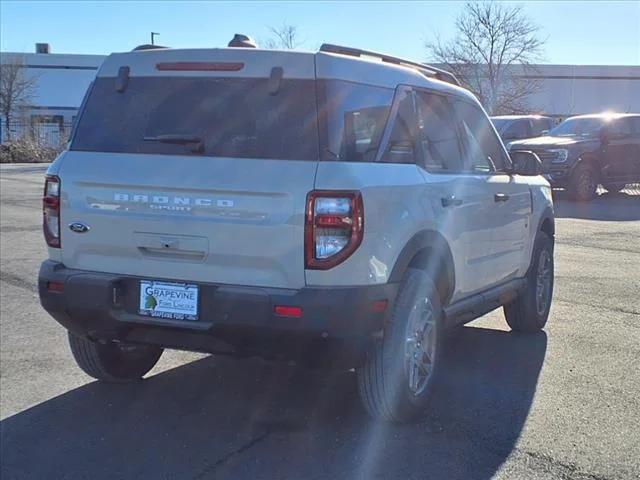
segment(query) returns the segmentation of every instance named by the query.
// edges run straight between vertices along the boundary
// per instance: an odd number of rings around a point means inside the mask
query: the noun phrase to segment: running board
[[[490,289],[486,291],[475,294],[467,298],[447,306],[443,309],[445,324],[448,327],[462,325],[513,301],[526,286],[526,280],[522,277]]]

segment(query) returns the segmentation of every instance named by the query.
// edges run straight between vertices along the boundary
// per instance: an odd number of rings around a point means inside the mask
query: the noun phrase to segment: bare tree
[[[449,41],[444,42],[437,38],[435,42],[429,42],[426,46],[432,60],[441,64],[457,76],[464,86],[473,91],[490,114],[511,113],[520,113],[526,111],[526,98],[540,89],[540,81],[535,78],[535,69],[531,64],[540,58],[545,41],[539,38],[539,28],[528,19],[520,6],[511,6],[496,2],[474,2],[466,3],[463,11],[456,20],[456,36]]]
[[[31,104],[36,91],[37,78],[27,76],[25,72],[24,59],[20,57],[10,57],[0,63],[0,113],[6,125],[6,133],[8,140],[11,136],[9,126],[11,119],[16,117],[23,108]]]
[[[300,33],[297,26],[283,22],[283,24],[277,27],[270,26],[268,28],[272,37],[268,39],[264,42],[265,48],[272,49],[277,49],[292,50],[302,45],[304,42],[300,37]]]

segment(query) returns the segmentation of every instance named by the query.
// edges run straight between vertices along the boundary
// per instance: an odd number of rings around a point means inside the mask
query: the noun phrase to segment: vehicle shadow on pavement
[[[360,407],[353,373],[322,373],[263,363],[257,360],[237,361],[212,356],[159,374],[135,385],[105,385],[93,382],[1,421],[2,479],[31,478],[154,478],[228,478],[239,479],[278,478],[420,478],[449,479],[490,478],[512,452],[527,419],[546,352],[547,334],[523,335],[483,328],[463,327],[447,338],[443,370],[427,419],[414,425],[391,425],[372,422]]]
[[[637,194],[629,194],[624,192],[618,193],[603,193],[592,200],[587,202],[574,202],[569,200],[564,192],[554,192],[554,196],[555,218],[572,218],[589,220],[608,221],[633,221],[640,220],[640,192],[633,191]]]

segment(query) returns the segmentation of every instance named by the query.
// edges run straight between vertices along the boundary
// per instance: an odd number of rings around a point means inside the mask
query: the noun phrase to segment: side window
[[[510,164],[500,140],[495,133],[488,118],[480,108],[468,102],[457,100],[454,104],[454,109],[459,122],[465,148],[465,169],[472,172],[481,173],[490,173],[503,170]]]
[[[607,130],[609,134],[617,137],[621,137],[630,136],[632,132],[631,122],[629,118],[624,118],[612,121]]]
[[[416,143],[415,139],[416,121],[414,98],[413,93],[407,89],[399,89],[397,95],[397,110],[391,119],[392,123],[392,130],[386,146],[386,148],[381,160],[390,163],[416,163]]]
[[[545,130],[547,130],[547,133],[554,128],[557,124],[556,120],[555,120],[551,118],[546,121],[546,126]]]
[[[527,119],[513,121],[511,124],[503,134],[504,138],[515,139],[521,139],[531,137],[531,132],[529,120]]]
[[[449,101],[443,96],[425,92],[416,92],[418,116],[418,132],[417,136],[424,161],[424,166],[427,171],[437,173],[451,173],[463,171],[463,162],[454,114]]]
[[[533,125],[532,134],[534,136],[541,136],[544,131],[549,131],[551,127],[550,126],[550,120],[543,118],[536,118],[531,121]]]

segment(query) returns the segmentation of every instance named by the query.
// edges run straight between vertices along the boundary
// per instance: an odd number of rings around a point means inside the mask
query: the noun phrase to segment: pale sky
[[[98,1],[94,2],[24,1],[1,0],[0,5],[0,51],[33,52],[36,41],[50,43],[54,53],[107,54],[114,51],[126,51],[137,45],[149,42],[150,31],[160,32],[157,43],[174,47],[224,47],[234,33],[246,33],[260,41],[269,37],[268,26],[285,22],[298,26],[305,41],[301,48],[313,50],[325,42],[354,46],[418,60],[427,60],[424,43],[439,33],[444,39],[452,37],[455,18],[464,4],[457,2],[384,2],[380,1],[338,2],[244,2]],[[541,27],[540,36],[548,39],[545,48],[545,64],[640,65],[640,1],[631,1],[610,1],[508,2],[521,4],[532,21]]]

